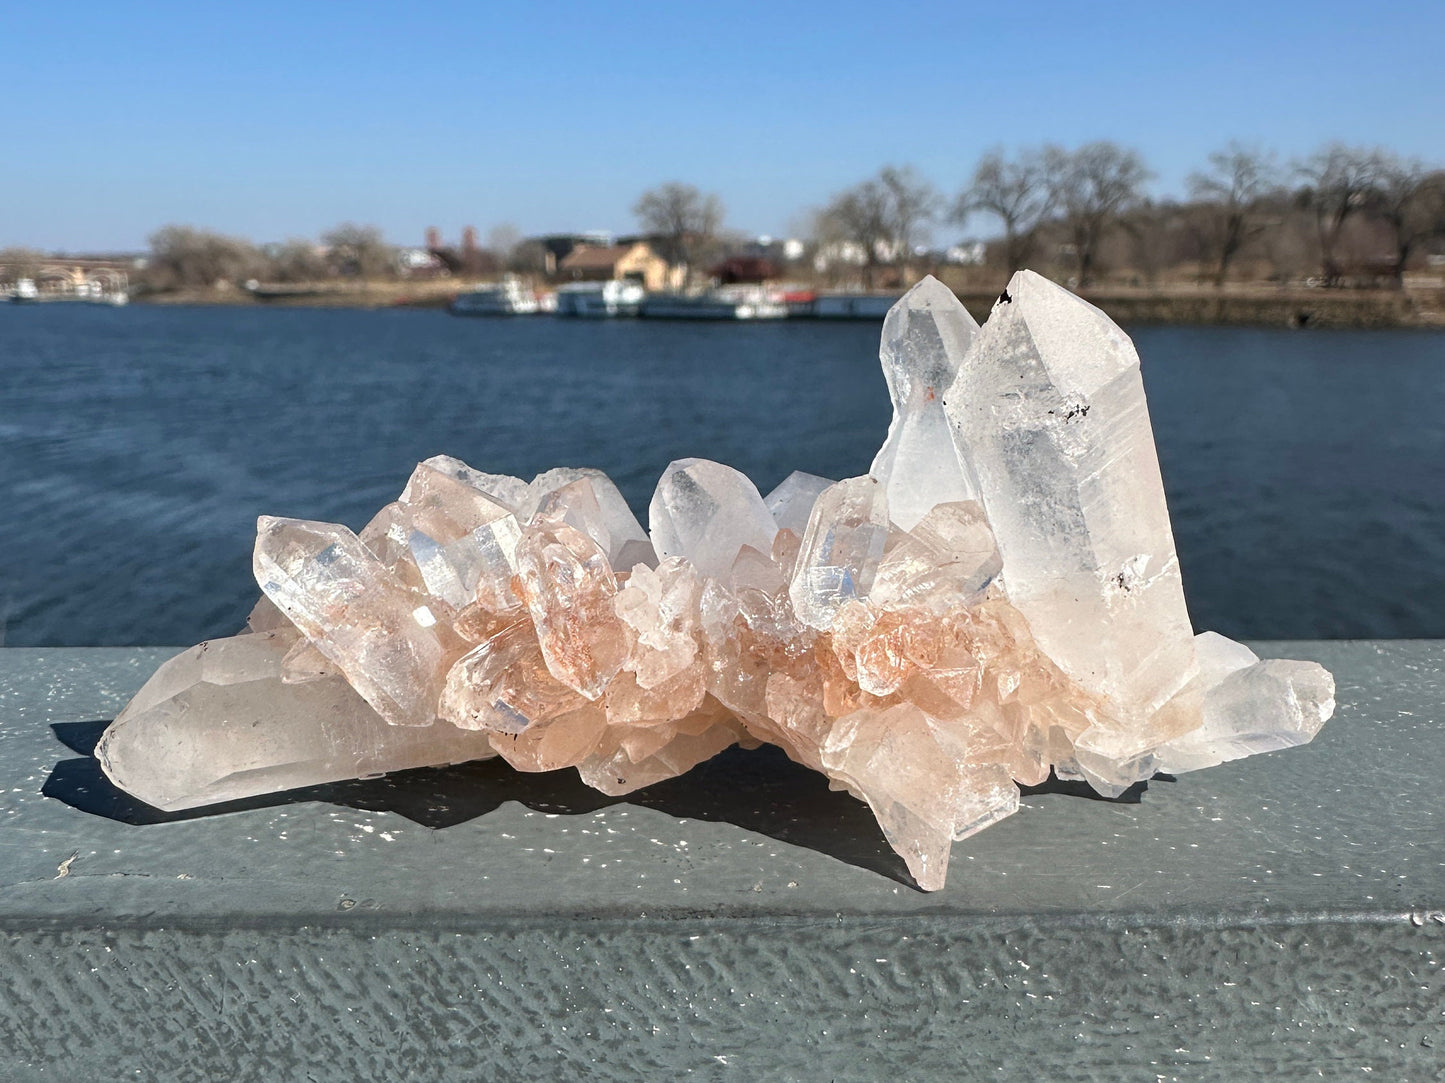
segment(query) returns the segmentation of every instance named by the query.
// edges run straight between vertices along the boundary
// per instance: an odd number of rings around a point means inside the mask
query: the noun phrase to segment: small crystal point
[[[491,746],[515,769],[528,772],[545,772],[575,766],[586,760],[608,731],[606,715],[599,706],[590,703],[559,716],[532,725],[519,733],[491,735]]]
[[[830,732],[822,750],[823,765],[830,776],[867,800],[891,845],[903,856],[911,873],[924,890],[939,890],[944,886],[951,844],[1017,811],[1020,793],[1001,767],[970,765],[950,754],[927,715],[909,703],[888,708],[860,710],[841,719]]]
[[[636,674],[638,686],[644,689],[652,689],[700,664],[698,632],[700,599],[703,583],[684,559],[673,557],[662,562],[655,570],[644,566],[636,567],[613,603],[617,615],[631,630],[636,643],[626,667]]]
[[[616,577],[601,547],[588,535],[560,520],[541,519],[526,528],[518,551],[519,583],[548,670],[558,681],[595,702],[624,662],[628,646],[613,605],[618,588]]]
[[[765,505],[774,518],[778,528],[790,530],[800,538],[805,533],[812,508],[817,498],[822,492],[835,483],[828,479],[801,471],[794,471],[764,498]]]
[[[484,734],[467,733],[449,726],[403,727],[389,725],[343,679],[333,677],[292,685],[281,680],[281,660],[296,638],[294,630],[250,634],[201,643],[163,664],[107,729],[95,751],[99,763],[112,783],[158,809],[175,811],[290,789],[420,767],[446,765],[493,756]]]
[[[397,502],[387,507],[362,531],[361,540],[402,583],[420,588],[451,610],[460,610],[476,600],[496,611],[512,610],[519,603],[510,585],[516,570],[516,549],[521,532],[517,518],[508,505],[470,483],[478,473],[457,460],[436,457],[417,466]]]
[[[579,475],[546,490],[537,502],[534,517],[554,518],[567,522],[592,538],[603,550],[611,566],[618,571],[628,570],[639,564],[655,567],[658,559],[649,539],[617,488],[601,471],[568,471],[562,476]],[[562,479],[553,471],[534,480],[534,486],[546,486]]]
[[[974,500],[937,504],[911,530],[891,532],[868,597],[878,607],[923,606],[943,614],[973,604],[999,575],[1003,564],[982,507]]]
[[[1332,675],[1316,662],[1273,659],[1261,661],[1247,648],[1210,632],[1199,637],[1203,692],[1203,722],[1200,727],[1163,745],[1159,750],[1159,769],[1172,774],[1189,772],[1258,753],[1299,746],[1310,742],[1335,710],[1335,687]]]
[[[515,514],[520,514],[528,503],[530,488],[527,482],[513,476],[492,474],[476,470],[461,460],[448,455],[437,455],[423,461],[422,465],[473,488],[495,501],[504,505]]]
[[[283,658],[281,666],[281,677],[287,683],[302,683],[323,678],[341,676],[340,671],[308,640],[300,637]]]
[[[867,475],[838,482],[822,493],[815,501],[789,590],[794,609],[804,623],[818,630],[830,629],[839,609],[849,600],[868,596],[889,532],[889,512],[883,486],[877,479]]]
[[[482,729],[505,734],[517,734],[531,726],[585,705],[587,699],[551,676],[531,622],[521,621],[500,631],[458,660],[449,671],[439,702],[438,713],[442,719],[468,731]]]
[[[679,720],[662,735],[664,739],[633,746],[638,755],[630,751],[624,733],[614,733],[612,748],[607,748],[607,741],[578,765],[579,775],[586,784],[606,794],[619,796],[685,773],[738,742],[743,730],[716,701],[709,701]]]
[[[395,725],[426,726],[434,721],[437,694],[456,649],[445,641],[429,596],[405,588],[371,553],[352,532],[339,525],[263,516],[259,521],[254,557],[255,576],[263,591],[380,714]]]
[[[903,529],[910,529],[937,504],[976,499],[978,490],[968,462],[957,453],[943,401],[979,327],[951,289],[927,275],[893,306],[884,322],[880,355],[894,410],[887,438],[874,460],[869,473],[884,484],[892,519]]]
[[[724,578],[742,547],[749,545],[761,552],[770,552],[778,527],[754,484],[741,472],[708,460],[683,458],[670,464],[659,482],[650,505],[650,525],[652,542],[659,558],[684,557],[705,577]]]

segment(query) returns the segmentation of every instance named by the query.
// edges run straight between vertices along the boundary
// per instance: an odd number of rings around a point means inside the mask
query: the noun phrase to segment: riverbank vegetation
[[[1189,177],[1184,198],[1151,197],[1145,189],[1153,174],[1138,151],[1108,142],[1093,142],[1069,151],[1056,146],[989,151],[977,164],[968,183],[952,198],[907,169],[884,168],[877,176],[839,194],[817,215],[816,237],[852,247],[867,280],[891,279],[891,268],[950,254],[931,251],[926,242],[941,228],[989,223],[997,229],[977,257],[959,260],[1009,272],[1028,264],[1081,288],[1110,283],[1118,285],[1265,283],[1336,288],[1401,287],[1409,271],[1437,266],[1445,273],[1445,249],[1445,171],[1381,150],[1331,144],[1288,166],[1267,151],[1234,144],[1210,155],[1207,164]]]

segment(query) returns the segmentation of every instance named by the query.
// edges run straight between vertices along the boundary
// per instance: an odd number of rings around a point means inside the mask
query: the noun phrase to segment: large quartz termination
[[[404,769],[462,763],[495,755],[484,735],[446,726],[421,727],[388,725],[340,676],[327,676],[303,683],[285,683],[280,672],[283,658],[299,639],[295,629],[288,626],[205,642],[164,663],[106,731],[95,752],[107,775],[120,787],[169,812],[257,796],[276,791],[381,774]]]
[[[1016,274],[982,329],[943,285],[928,277],[889,312],[880,351],[895,416],[868,475],[836,481],[794,472],[764,498],[742,473],[694,458],[671,463],[655,490],[645,533],[614,485],[598,471],[560,467],[530,480],[485,473],[444,455],[419,464],[400,496],[358,534],[332,524],[262,517],[254,564],[263,595],[244,634],[200,645],[164,665],[109,727],[96,753],[112,781],[152,804],[173,810],[355,776],[499,755],[519,771],[575,768],[587,784],[614,796],[675,776],[732,745],[773,744],[868,804],[921,888],[943,887],[951,844],[1018,810],[1020,784],[1082,778],[1109,796],[1160,769],[1178,773],[1309,741],[1334,709],[1332,677],[1315,663],[1266,660],[1212,632],[1195,636],[1188,618],[1134,346],[1104,314],[1037,275]]]

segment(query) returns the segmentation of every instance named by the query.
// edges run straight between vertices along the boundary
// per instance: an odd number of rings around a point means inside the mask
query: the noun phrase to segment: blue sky
[[[54,249],[134,249],[164,222],[186,222],[264,240],[313,235],[343,219],[378,224],[394,242],[419,242],[428,224],[454,237],[464,225],[514,224],[526,232],[633,226],[630,208],[640,190],[665,179],[684,179],[722,195],[732,227],[782,235],[831,194],[889,163],[911,163],[947,192],[957,191],[984,149],[1110,138],[1139,148],[1156,174],[1155,192],[1174,194],[1209,152],[1236,138],[1296,156],[1329,139],[1380,145],[1438,162],[1445,158],[1445,1],[1422,2],[1072,3],[520,3],[101,3],[10,4],[0,22],[0,242]]]

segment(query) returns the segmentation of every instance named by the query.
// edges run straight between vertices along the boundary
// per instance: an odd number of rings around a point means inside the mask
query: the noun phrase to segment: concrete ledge
[[[589,791],[571,775],[519,776],[495,762],[319,788],[204,814],[160,815],[110,789],[87,753],[105,722],[171,650],[0,650],[0,1079],[170,1078],[401,1079],[703,1079],[1334,1078],[1436,1079],[1445,1049],[1445,799],[1445,643],[1256,644],[1261,654],[1318,659],[1337,674],[1340,711],[1313,745],[1151,785],[1112,803],[1056,788],[1027,795],[1021,814],[955,847],[947,891],[917,893],[862,806],[774,754],[730,752],[690,775],[618,801]]]

